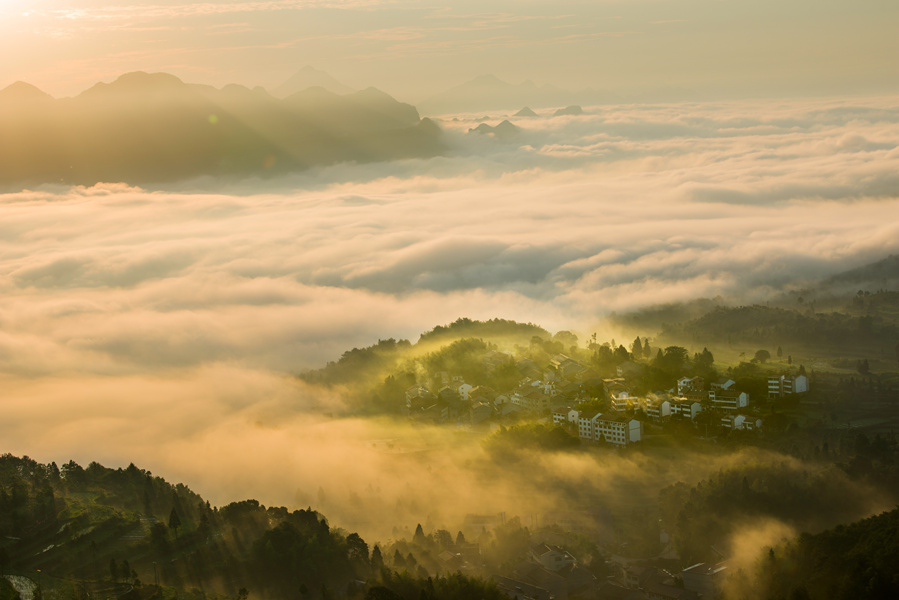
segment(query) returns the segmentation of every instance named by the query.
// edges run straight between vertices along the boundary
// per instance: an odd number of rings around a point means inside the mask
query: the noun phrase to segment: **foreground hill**
[[[899,508],[894,510],[847,525],[834,528],[815,535],[805,534],[772,550],[759,566],[759,573],[765,598],[830,598],[834,599],[879,598],[899,598],[899,576],[896,569],[899,564]]]
[[[209,504],[183,484],[173,485],[132,464],[126,469],[110,469],[93,462],[86,469],[71,461],[60,467],[6,454],[0,456],[0,570],[40,595],[58,598],[116,597],[131,600],[224,597],[249,598],[420,598],[425,589],[436,600],[476,597],[490,600],[505,598],[493,584],[456,574],[445,576],[420,571],[417,577],[385,569],[378,546],[370,547],[359,535],[332,529],[322,515],[311,509],[290,511],[283,507],[266,507],[255,500],[238,501],[219,508]],[[9,586],[2,586],[3,597],[16,598]]]
[[[368,162],[437,155],[443,151],[439,129],[432,121],[420,119],[416,109],[372,88],[342,96],[321,88],[308,89],[281,100],[262,90],[230,85],[221,89],[188,84],[167,73],[126,73],[110,84],[99,83],[74,98],[55,100],[28,84],[18,83],[0,91],[0,185],[9,187],[50,182],[89,185],[103,181],[121,181],[137,184],[171,181],[201,176],[240,177],[282,173],[345,161]]]

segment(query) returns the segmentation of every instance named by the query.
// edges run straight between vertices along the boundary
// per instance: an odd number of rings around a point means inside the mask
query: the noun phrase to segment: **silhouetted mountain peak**
[[[306,65],[273,91],[273,95],[280,98],[286,98],[312,87],[318,87],[323,88],[333,93],[341,95],[345,95],[353,92],[354,90],[338,81],[326,72],[314,68],[308,65]]]
[[[476,127],[469,129],[469,133],[475,133],[483,135],[489,135],[500,140],[507,140],[515,136],[522,130],[508,120],[504,120],[496,126],[491,126],[485,123],[482,123]]]
[[[575,116],[582,115],[584,111],[581,106],[575,105],[571,105],[564,108],[561,108],[554,112],[554,116]]]
[[[483,74],[476,77],[469,82],[470,84],[485,85],[501,85],[505,86],[512,85],[503,81],[494,75],[490,74]]]
[[[537,117],[538,115],[529,107],[526,106],[520,110],[512,116],[519,117]]]
[[[307,103],[312,102],[316,103],[325,102],[330,102],[340,98],[341,96],[320,86],[311,86],[295,93],[284,99],[287,103]]]
[[[494,128],[494,132],[499,135],[506,135],[517,134],[521,129],[515,125],[508,120],[504,120]]]
[[[192,87],[173,75],[166,73],[148,73],[140,71],[123,74],[111,83],[98,83],[79,95],[78,98],[94,98],[127,96],[140,97],[149,97],[166,95],[173,96],[186,93],[191,94],[195,92]]]
[[[381,101],[398,102],[392,96],[374,87],[369,87],[365,89],[348,95],[349,97],[362,100],[371,101]]]
[[[33,85],[22,81],[17,81],[0,91],[0,100],[4,101],[25,102],[39,102],[53,99],[52,97]]]

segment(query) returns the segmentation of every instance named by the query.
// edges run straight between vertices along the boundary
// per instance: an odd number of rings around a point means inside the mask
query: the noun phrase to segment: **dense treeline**
[[[416,569],[418,579],[396,575],[384,567],[384,560],[357,534],[333,529],[322,515],[311,509],[290,511],[283,507],[267,507],[252,499],[214,507],[182,484],[173,485],[133,465],[123,469],[110,469],[93,462],[86,469],[71,461],[60,468],[7,454],[0,457],[0,568],[14,572],[42,572],[58,581],[70,581],[82,598],[94,593],[144,598],[140,591],[151,583],[189,591],[192,598],[224,595],[245,600],[250,594],[270,598],[308,599],[377,596],[379,587],[405,596],[411,585],[435,600],[458,598],[474,590],[482,598],[500,598],[493,585],[458,575],[428,580],[437,570]],[[158,597],[154,589],[146,589],[146,597]]]
[[[379,340],[377,344],[363,348],[354,348],[343,353],[338,360],[329,362],[321,369],[308,371],[302,374],[301,378],[308,382],[329,385],[350,385],[364,383],[372,379],[383,377],[385,372],[394,368],[397,363],[412,346],[408,340],[397,340],[390,338],[385,340]]]
[[[581,450],[581,444],[579,438],[571,435],[563,428],[557,425],[547,425],[536,423],[530,423],[505,427],[501,427],[484,441],[484,446],[494,459],[501,458],[511,458],[518,459],[522,458],[522,450],[527,450],[543,452],[574,450]]]
[[[662,522],[673,534],[678,553],[685,564],[714,560],[717,553],[728,551],[734,535],[739,528],[772,519],[801,531],[815,531],[839,523],[850,522],[868,513],[879,504],[894,502],[899,498],[898,490],[889,485],[878,485],[877,478],[866,478],[852,469],[857,463],[854,457],[846,464],[837,464],[826,461],[815,463],[786,460],[770,463],[763,456],[757,461],[723,470],[692,487],[682,482],[666,487],[661,491],[659,499]]]
[[[418,343],[444,342],[452,339],[466,337],[480,337],[489,340],[506,340],[512,343],[526,344],[535,336],[546,339],[551,337],[549,332],[540,326],[529,323],[521,323],[510,320],[496,318],[485,321],[474,320],[467,318],[460,318],[448,325],[435,327],[431,330],[421,334]]]
[[[486,353],[497,348],[498,341],[508,346],[522,344],[526,352],[530,351],[544,366],[552,354],[564,351],[566,347],[540,326],[501,319],[483,321],[461,318],[450,324],[423,333],[415,345],[406,340],[385,339],[369,347],[351,349],[321,369],[306,371],[299,376],[309,383],[331,386],[343,386],[349,389],[348,400],[355,414],[399,414],[405,407],[405,391],[414,385],[421,384],[434,388],[435,392],[448,382],[435,378],[438,374],[458,376],[468,383],[505,391],[514,388],[523,375],[512,359],[488,366],[483,359]]]
[[[725,343],[763,347],[775,347],[784,344],[806,348],[831,348],[842,353],[861,351],[865,353],[875,351],[892,355],[899,335],[899,327],[883,314],[849,314],[841,312],[816,313],[811,309],[796,310],[756,305],[736,307],[717,307],[700,317],[677,325],[669,325],[662,331],[661,338],[687,340],[697,344]]]
[[[501,592],[493,582],[478,578],[467,577],[459,573],[427,578],[414,577],[407,572],[398,573],[384,570],[379,585],[370,588],[365,595],[365,600],[468,600],[476,598],[482,600],[499,600],[509,598]]]
[[[847,525],[842,525],[815,535],[804,533],[796,539],[771,549],[759,561],[756,577],[763,596],[774,600],[787,599],[811,599],[854,600],[860,598],[887,600],[899,597],[899,508]]]

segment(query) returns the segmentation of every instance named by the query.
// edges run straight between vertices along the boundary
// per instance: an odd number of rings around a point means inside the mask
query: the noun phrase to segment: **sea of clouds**
[[[478,124],[472,117],[440,121],[452,150],[444,157],[383,164],[339,165],[280,179],[230,182],[198,180],[152,190],[111,182],[87,188],[45,187],[0,195],[0,432],[4,450],[42,460],[137,464],[173,480],[182,480],[219,503],[255,494],[268,503],[302,502],[344,463],[358,486],[412,484],[408,473],[393,474],[368,441],[396,436],[392,425],[311,417],[341,410],[340,396],[306,388],[291,375],[335,359],[345,350],[390,337],[416,339],[419,333],[462,316],[478,319],[498,317],[538,323],[551,330],[594,331],[606,314],[714,295],[750,303],[899,251],[899,105],[895,97],[591,107],[581,116],[512,119],[522,130],[507,141],[467,132]],[[356,452],[356,459],[337,451],[333,441]],[[504,115],[489,115],[488,123],[496,125]]]

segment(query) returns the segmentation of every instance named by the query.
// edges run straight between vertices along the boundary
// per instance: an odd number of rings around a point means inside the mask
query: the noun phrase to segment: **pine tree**
[[[406,563],[405,559],[397,548],[393,557],[393,567],[397,570],[406,568]]]
[[[175,530],[176,538],[178,534],[178,528],[182,525],[181,520],[174,506],[170,513],[168,524],[169,529]]]
[[[380,572],[380,570],[384,565],[382,554],[379,546],[376,544],[373,548],[371,555],[371,565],[374,572],[376,573]]]
[[[635,358],[643,357],[643,349],[640,337],[637,336],[632,344],[631,351]]]
[[[424,544],[425,540],[425,536],[423,530],[422,525],[419,523],[416,528],[413,538],[413,543],[420,545]]]

